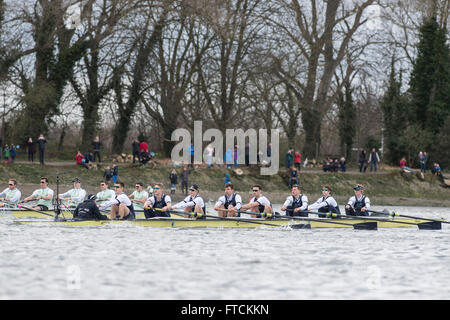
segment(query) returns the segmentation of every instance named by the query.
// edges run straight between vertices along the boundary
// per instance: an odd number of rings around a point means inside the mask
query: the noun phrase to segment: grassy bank
[[[415,176],[405,177],[396,171],[373,174],[300,172],[300,184],[304,192],[309,198],[311,202],[316,200],[320,195],[320,186],[329,185],[341,205],[353,194],[352,187],[357,183],[363,184],[366,188],[366,193],[371,199],[372,203],[379,205],[407,205],[450,206],[450,188],[445,188],[437,178],[427,174],[423,182]],[[260,176],[258,168],[243,168],[243,175],[237,175],[233,170],[222,168],[213,169],[199,168],[192,171],[189,182],[198,184],[205,199],[215,201],[222,192],[225,174],[230,172],[231,180],[244,199],[248,199],[251,185],[257,183],[262,185],[264,193],[275,203],[281,203],[290,192],[287,186],[288,175],[283,168],[279,174],[270,176]],[[6,188],[9,177],[17,179],[24,194],[28,194],[39,186],[39,180],[41,176],[47,176],[50,180],[50,187],[56,189],[56,174],[59,173],[61,186],[61,191],[65,191],[72,186],[72,179],[77,176],[82,180],[84,188],[89,192],[98,192],[98,185],[103,176],[103,169],[89,170],[73,165],[62,166],[18,164],[1,164],[0,169],[1,176],[0,181],[1,187]],[[119,180],[125,183],[127,192],[131,193],[136,182],[141,181],[146,186],[162,181],[168,189],[171,167],[160,167],[153,169],[137,166],[125,165],[119,167]],[[181,185],[179,182],[175,201],[180,200],[183,196],[180,191]],[[181,169],[177,167],[177,172],[180,173]]]

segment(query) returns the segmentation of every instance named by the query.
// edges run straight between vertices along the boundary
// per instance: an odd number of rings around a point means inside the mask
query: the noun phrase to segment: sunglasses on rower
[[[118,185],[114,185],[114,188],[120,188],[122,186]]]

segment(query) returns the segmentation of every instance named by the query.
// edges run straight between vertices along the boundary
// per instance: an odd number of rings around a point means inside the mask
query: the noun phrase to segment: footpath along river
[[[361,231],[350,229],[324,229],[302,230],[270,229],[174,229],[122,226],[80,227],[38,226],[13,224],[14,217],[0,218],[0,299],[448,299],[450,295],[450,225],[444,224],[441,231],[424,231],[417,228],[389,228],[376,231]],[[450,219],[450,208],[412,207],[386,207],[401,213],[416,216]],[[385,207],[373,207],[379,211]]]

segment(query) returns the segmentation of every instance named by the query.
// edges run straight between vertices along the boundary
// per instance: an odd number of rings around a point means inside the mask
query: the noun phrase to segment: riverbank
[[[442,182],[434,176],[428,173],[423,181],[414,175],[408,176],[402,175],[399,170],[386,171],[375,173],[361,173],[357,172],[341,173],[326,173],[306,170],[301,172],[299,180],[303,193],[307,195],[311,203],[321,196],[320,189],[321,185],[329,185],[340,204],[344,204],[353,193],[352,188],[357,183],[363,184],[366,188],[366,194],[370,197],[372,204],[391,206],[395,205],[408,206],[431,206],[450,207],[450,188],[443,187]],[[258,168],[251,168],[241,167],[242,173],[227,168],[197,168],[190,173],[189,184],[195,183],[200,186],[201,194],[206,201],[214,202],[223,192],[225,174],[229,173],[236,190],[243,196],[244,201],[250,197],[250,189],[253,184],[259,184],[263,186],[263,193],[274,203],[282,203],[290,193],[287,183],[288,177],[286,170],[281,168],[278,174],[270,176],[261,176]],[[97,170],[93,169],[89,170],[72,164],[45,165],[45,166],[17,163],[0,165],[0,187],[7,188],[8,178],[15,178],[24,197],[39,187],[40,176],[45,176],[49,178],[51,188],[56,192],[56,175],[60,176],[60,192],[64,192],[71,187],[73,178],[78,177],[82,180],[82,186],[89,193],[95,193],[99,191],[99,183],[103,176],[104,170],[100,165]],[[119,180],[125,183],[127,193],[132,193],[135,182],[143,182],[145,187],[158,182],[163,182],[168,193],[170,188],[169,176],[172,168],[163,166],[158,166],[152,169],[135,165],[120,165],[119,170]],[[179,175],[179,183],[173,201],[179,201],[185,197],[181,192],[181,183]],[[178,175],[182,168],[176,168]]]

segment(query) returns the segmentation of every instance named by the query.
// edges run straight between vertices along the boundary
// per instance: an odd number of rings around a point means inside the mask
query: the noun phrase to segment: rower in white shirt
[[[130,220],[135,219],[135,215],[133,206],[131,201],[128,197],[124,192],[124,182],[117,182],[114,184],[115,192],[115,197],[106,202],[99,206],[102,211],[110,207],[111,207],[111,212],[110,219],[115,220],[118,214],[120,220]]]
[[[145,218],[162,217],[169,217],[171,216],[169,212],[172,208],[171,203],[171,197],[163,193],[163,183],[156,183],[153,188],[154,195],[150,196],[144,204],[144,212]]]
[[[84,201],[86,195],[86,191],[85,190],[81,188],[81,181],[79,178],[75,178],[72,182],[74,187],[75,188],[71,189],[65,193],[59,195],[60,199],[68,201],[68,207],[71,208],[75,209],[78,205]]]
[[[8,186],[7,188],[3,190],[0,194],[0,207],[4,207],[6,205],[13,205],[19,203],[21,198],[21,193],[20,191],[17,187],[17,183],[15,179],[9,179]]]
[[[262,194],[262,187],[257,184],[252,186],[252,192],[254,196],[250,199],[249,203],[242,206],[241,211],[249,210],[251,212],[272,214],[273,212],[272,205],[268,199],[264,196]],[[257,217],[257,215],[251,215],[251,217]]]
[[[324,195],[320,198],[313,204],[308,207],[308,211],[317,210],[318,212],[325,213],[333,213],[340,214],[340,210],[336,200],[331,196],[331,192],[332,192],[331,188],[328,186],[324,186],[322,189],[322,195]],[[319,214],[319,217],[326,217],[326,215],[324,214]]]
[[[185,212],[193,212],[202,214],[200,217],[198,216],[194,218],[201,219],[206,219],[206,207],[203,199],[199,195],[199,189],[198,185],[194,184],[189,188],[189,196],[184,199],[183,201],[176,204],[171,209],[184,209]],[[184,217],[194,217],[191,215],[184,215]]]
[[[297,216],[308,217],[307,206],[308,208],[308,199],[305,195],[301,194],[301,188],[295,183],[292,187],[292,195],[287,197],[280,211],[286,211],[286,216]]]
[[[240,210],[242,206],[242,200],[239,194],[235,193],[233,185],[234,184],[228,183],[225,186],[225,195],[221,196],[216,203],[214,208],[218,213],[218,217],[240,217]]]
[[[110,200],[115,197],[115,192],[112,190],[108,188],[108,183],[105,181],[101,181],[100,183],[100,187],[101,191],[97,193],[96,198],[97,198],[96,202],[99,206],[100,205]]]
[[[369,216],[368,210],[370,209],[370,199],[366,196],[363,194],[364,188],[362,185],[358,184],[353,188],[354,190],[354,196],[350,197],[349,201],[345,207],[346,215],[353,216]]]

